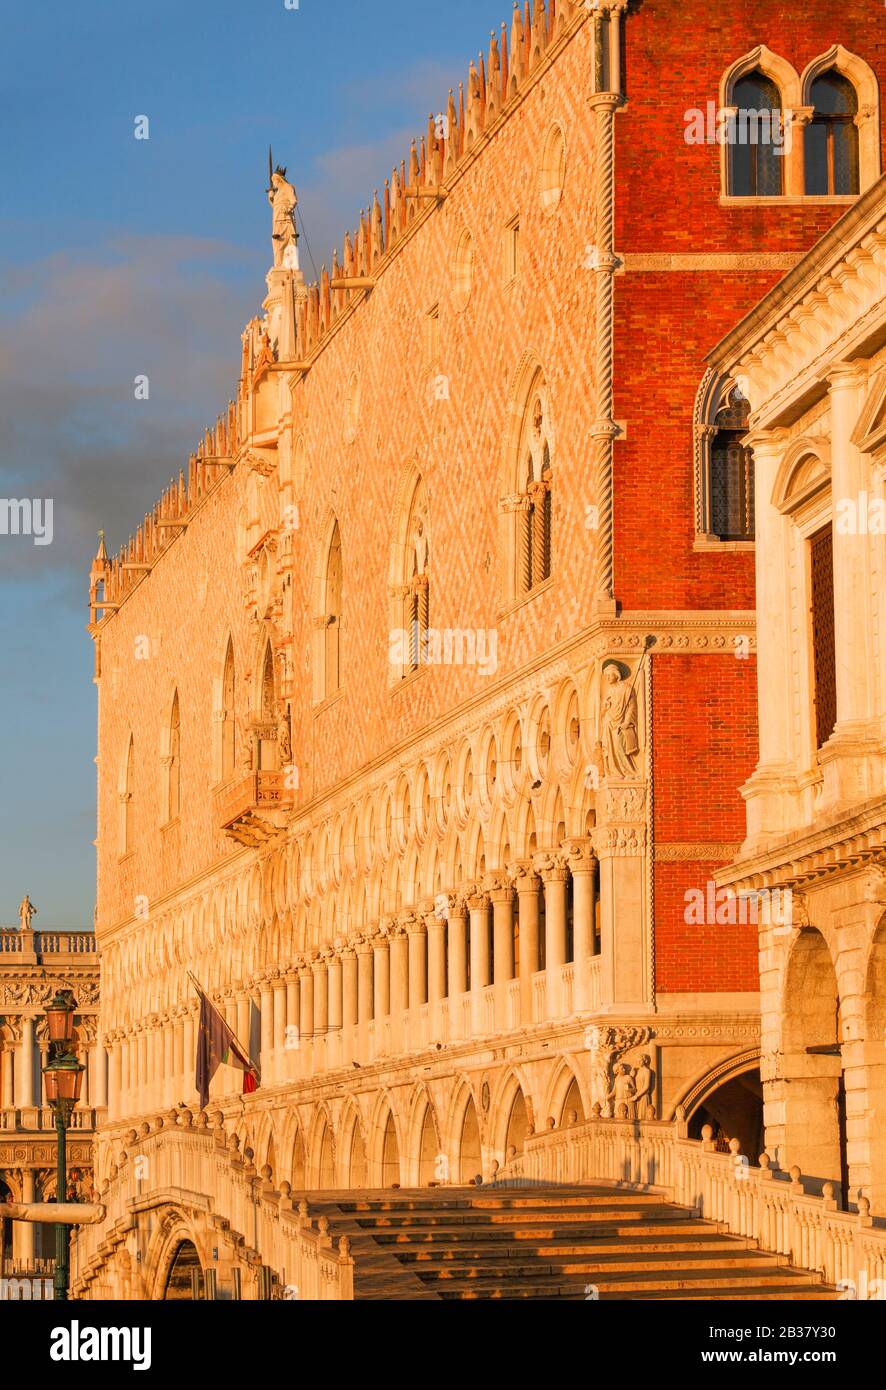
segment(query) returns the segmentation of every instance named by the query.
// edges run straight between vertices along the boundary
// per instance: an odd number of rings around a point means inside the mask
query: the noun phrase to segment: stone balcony
[[[285,786],[285,773],[278,771],[259,771],[250,773],[220,789],[215,795],[216,824],[229,836],[244,845],[254,848],[275,837],[285,823],[286,812],[292,808],[294,802],[293,791]]]

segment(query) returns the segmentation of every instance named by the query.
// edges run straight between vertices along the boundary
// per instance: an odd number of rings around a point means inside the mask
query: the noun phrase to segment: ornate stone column
[[[467,990],[467,923],[468,913],[466,897],[454,894],[450,899],[447,919],[448,941],[449,989],[450,1006],[456,996],[463,995]]]
[[[548,850],[534,856],[534,865],[543,883],[545,899],[545,962],[546,984],[546,1017],[551,1018],[561,1017],[564,1012],[562,985],[562,968],[566,962],[567,934],[567,888],[569,873],[563,864],[558,851]]]
[[[589,1009],[592,1005],[589,987],[589,963],[597,953],[597,941],[595,929],[596,911],[596,896],[595,879],[598,863],[589,837],[568,839],[564,846],[573,882],[573,906],[574,1010],[578,1012]]]
[[[407,927],[405,921],[397,921],[391,924],[389,932],[390,972],[390,1008],[392,1017],[399,1021],[409,1006],[409,969]],[[415,921],[410,915],[409,921]]]
[[[325,1045],[327,1045],[327,1068],[337,1065],[341,1056],[342,1034],[342,960],[337,951],[331,951],[328,957],[325,978],[327,985],[327,1034],[325,1034]]]
[[[174,1020],[167,1015],[160,1023],[162,1045],[163,1067],[162,1075],[160,1079],[159,1090],[162,1106],[169,1107],[179,1098],[174,1094],[177,1073],[175,1068],[174,1051]]]
[[[180,1005],[173,1018],[173,1067],[175,1095],[173,1097],[173,1102],[184,1099],[185,1056],[184,1039],[184,1008]]]
[[[123,1046],[123,1041],[119,1034],[113,1034],[108,1037],[109,1053],[109,1077],[108,1118],[112,1120],[119,1118],[121,1112],[120,1108],[121,1086],[121,1073]]]
[[[299,1058],[299,1074],[309,1074],[311,1070],[311,1056],[314,1031],[314,974],[308,961],[303,957],[299,961],[300,1002],[299,1013],[301,1022]]]
[[[486,885],[492,905],[493,923],[493,982],[495,986],[495,1026],[497,1031],[505,1031],[508,1027],[509,1018],[508,1001],[508,987],[514,976],[514,940],[513,935],[515,894],[508,878],[503,873],[492,876]]]
[[[383,1019],[390,1015],[390,958],[387,931],[379,928],[372,939],[374,982],[374,1017],[378,1030]]]
[[[407,923],[408,942],[409,1010],[417,1010],[428,1002],[428,976],[427,937],[425,921],[420,915],[410,919]]]
[[[324,948],[311,964],[314,975],[314,1033],[315,1039],[321,1036],[325,1038],[328,1028],[328,949]]]
[[[293,1080],[299,1073],[299,1063],[301,1055],[300,1000],[300,983],[297,969],[289,969],[285,975],[286,997],[286,1017],[285,1062],[284,1076],[286,1080]]]
[[[13,1108],[15,1099],[13,1081],[13,1050],[9,1043],[3,1045],[2,1058],[2,1075],[0,1075],[0,1095],[2,1095],[2,1108],[7,1109]]]
[[[34,1060],[34,1020],[31,1016],[23,1015],[21,1023],[21,1041],[19,1051],[19,1064],[16,1070],[16,1104],[19,1108],[34,1106],[34,1080],[33,1076]]]
[[[470,918],[471,1011],[471,1029],[475,1037],[487,1032],[483,992],[490,982],[490,898],[485,892],[475,892],[468,899]]]
[[[183,1020],[183,1083],[184,1089],[182,1098],[187,1104],[196,1093],[196,1053],[197,1019],[193,1007],[188,1005]]]
[[[260,982],[260,1046],[261,1050],[259,1066],[263,1084],[272,1084],[274,1077],[274,1043],[273,988],[270,980],[266,977]],[[250,1039],[244,1039],[244,1045],[249,1046]]]
[[[374,1001],[374,954],[370,940],[365,937],[359,939],[355,947],[358,961],[358,1019],[361,1026],[369,1024],[373,1017]]]
[[[519,968],[521,1011],[521,1022],[525,1025],[533,1022],[533,977],[539,967],[539,893],[541,881],[534,871],[530,861],[517,861],[508,866],[508,871],[515,884],[518,902]]]
[[[446,917],[438,917],[433,908],[428,908],[424,914],[426,934],[428,1001],[433,1007],[447,994],[448,984],[446,977]]]
[[[279,1085],[286,1080],[285,1057],[287,1004],[286,982],[278,971],[272,981],[273,1041],[273,1082]]]

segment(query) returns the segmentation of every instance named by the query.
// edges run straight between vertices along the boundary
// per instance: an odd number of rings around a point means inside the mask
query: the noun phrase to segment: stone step
[[[531,1245],[540,1241],[557,1242],[571,1241],[590,1244],[644,1240],[668,1242],[672,1239],[714,1238],[718,1228],[700,1221],[671,1222],[664,1220],[621,1225],[590,1227],[541,1223],[510,1228],[500,1225],[479,1228],[465,1225],[440,1227],[371,1228],[361,1224],[355,1228],[386,1248],[411,1244],[426,1246],[454,1246],[468,1239],[495,1245],[503,1241]]]
[[[588,1286],[596,1287],[601,1298],[604,1294],[621,1296],[646,1293],[656,1297],[666,1290],[680,1297],[685,1291],[703,1297],[709,1291],[718,1290],[733,1297],[744,1288],[784,1287],[787,1283],[783,1267],[769,1270],[715,1268],[708,1271],[687,1272],[660,1270],[610,1276],[596,1272],[594,1277],[534,1273],[523,1277],[462,1279],[430,1278],[441,1298],[465,1297],[508,1298],[530,1293],[536,1296],[561,1297],[567,1294],[587,1296]],[[818,1278],[815,1274],[797,1274],[789,1282],[792,1289],[811,1284]]]
[[[510,1278],[529,1277],[536,1273],[583,1276],[593,1279],[594,1275],[609,1276],[618,1272],[633,1274],[690,1271],[704,1272],[713,1268],[755,1271],[781,1268],[775,1255],[758,1256],[750,1251],[732,1253],[720,1249],[709,1252],[698,1251],[674,1253],[669,1252],[650,1257],[631,1254],[613,1254],[605,1257],[593,1256],[581,1259],[543,1257],[536,1260],[526,1261],[505,1254],[497,1258],[485,1256],[474,1258],[468,1253],[449,1260],[427,1255],[404,1255],[400,1257],[401,1263],[408,1266],[421,1278]]]
[[[701,1230],[684,1235],[676,1232],[668,1241],[658,1237],[658,1233],[644,1234],[631,1233],[616,1239],[615,1234],[602,1240],[595,1234],[584,1237],[574,1231],[559,1241],[555,1232],[546,1237],[524,1232],[517,1238],[508,1232],[459,1232],[450,1236],[438,1231],[414,1241],[405,1236],[390,1236],[386,1233],[373,1234],[374,1241],[384,1250],[391,1251],[400,1259],[434,1259],[439,1254],[452,1254],[461,1259],[485,1259],[504,1254],[519,1258],[572,1255],[584,1255],[588,1258],[603,1258],[607,1255],[634,1254],[640,1255],[679,1254],[683,1251],[708,1250],[756,1250],[752,1242]]]
[[[626,1209],[615,1213],[602,1208],[588,1211],[578,1208],[565,1210],[557,1208],[522,1209],[515,1212],[417,1212],[406,1214],[366,1213],[343,1213],[352,1216],[361,1229],[388,1230],[425,1230],[437,1228],[462,1229],[473,1226],[477,1227],[559,1225],[584,1226],[612,1226],[613,1221],[636,1223],[658,1220],[673,1221],[696,1219],[690,1209],[685,1209],[685,1216],[681,1216],[682,1209],[664,1206],[636,1211]]]

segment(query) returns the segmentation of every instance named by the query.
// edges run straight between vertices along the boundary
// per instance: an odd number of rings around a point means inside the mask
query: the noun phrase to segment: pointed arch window
[[[236,763],[235,671],[233,644],[229,638],[225,656],[222,680],[221,727],[221,780],[226,780],[233,775]]]
[[[428,639],[431,610],[431,539],[428,495],[423,479],[414,465],[410,465],[401,479],[395,506],[389,577],[390,608],[389,659],[391,681],[395,682],[415,672],[431,658]]]
[[[177,818],[180,811],[180,750],[181,740],[179,695],[176,689],[171,707],[168,730],[166,759],[166,817],[167,823]]]
[[[845,76],[832,69],[818,76],[811,84],[810,97],[815,112],[805,130],[805,153],[806,193],[812,195],[855,195],[860,189],[859,162],[859,134],[857,124],[859,105],[855,87]]]
[[[343,558],[340,528],[337,519],[333,519],[328,534],[329,538],[316,575],[314,699],[319,702],[336,694],[341,689],[341,647],[343,600]]]
[[[762,72],[756,69],[736,81],[732,89],[731,105],[735,111],[734,121],[730,123],[730,193],[735,196],[761,197],[782,195],[784,191],[785,145],[781,138],[782,98],[777,84]]]
[[[134,814],[133,805],[134,783],[134,738],[130,732],[121,767],[119,786],[119,811],[118,834],[119,854],[124,855],[134,847]]]

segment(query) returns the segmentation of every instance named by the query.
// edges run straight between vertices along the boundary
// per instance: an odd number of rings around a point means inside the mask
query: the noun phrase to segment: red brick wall
[[[666,845],[738,844],[744,837],[744,804],[738,789],[751,773],[757,762],[756,660],[741,660],[731,655],[653,657],[653,728],[654,840],[657,851]],[[718,865],[725,862],[721,854],[710,859],[657,861],[655,865],[655,949],[657,990],[675,992],[756,990],[757,986],[757,933],[754,925],[728,924],[693,925],[685,922],[687,890],[704,888]]]
[[[768,5],[739,0],[724,6],[686,5],[675,0],[646,0],[626,17],[624,63],[627,104],[616,120],[617,253],[803,252],[845,211],[846,203],[720,207],[720,146],[685,144],[685,111],[718,101],[720,78],[733,62],[761,43],[801,72],[836,42],[864,59],[886,82],[886,13],[880,0],[812,0],[800,7]],[[785,272],[781,269],[712,271],[629,272],[616,278],[616,336],[615,417],[628,423],[627,439],[616,443],[616,593],[625,608],[753,606],[753,559],[749,553],[694,553],[692,410],[707,353]]]

